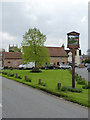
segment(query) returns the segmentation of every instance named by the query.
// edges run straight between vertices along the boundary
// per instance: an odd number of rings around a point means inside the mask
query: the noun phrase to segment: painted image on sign
[[[69,35],[68,38],[68,44],[71,45],[78,45],[79,37],[78,35]]]

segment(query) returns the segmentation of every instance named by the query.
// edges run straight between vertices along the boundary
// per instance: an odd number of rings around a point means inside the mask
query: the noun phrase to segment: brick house
[[[22,53],[20,52],[4,52],[3,58],[4,62],[4,66],[3,64],[4,67],[9,67],[18,68],[19,65],[22,64]]]
[[[67,64],[68,60],[68,56],[65,50],[64,51],[64,47],[46,47],[49,51],[49,53],[51,57],[51,62],[49,63],[55,64],[53,65],[58,66],[60,63]]]
[[[81,64],[81,59],[82,55],[81,54],[81,50],[77,49],[75,52],[75,63],[77,63],[77,65]],[[68,62],[70,62],[71,64],[72,60],[72,54],[70,50],[64,50],[67,52],[68,56]]]
[[[3,53],[6,51],[4,49],[0,49],[0,69],[3,65]]]
[[[50,57],[51,55],[51,59],[50,63],[56,65],[54,66],[58,66],[60,63],[64,63],[67,64],[68,60],[68,56],[65,50],[64,51],[64,47],[46,47],[49,51]],[[18,68],[19,65],[22,64],[22,52],[4,52],[3,57],[3,62],[4,60],[3,65],[5,67],[9,67]]]

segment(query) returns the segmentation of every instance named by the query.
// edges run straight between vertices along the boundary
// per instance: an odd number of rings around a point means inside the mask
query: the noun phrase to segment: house
[[[68,60],[68,56],[65,50],[64,51],[64,46],[60,47],[46,47],[49,51],[50,57],[51,55],[51,59],[50,63],[56,65],[54,66],[58,66],[60,63],[64,63],[67,64]],[[22,64],[22,52],[4,52],[3,57],[3,62],[4,60],[3,65],[5,67],[9,67],[18,68],[19,65]]]
[[[4,62],[3,66],[5,67],[9,67],[18,68],[19,65],[22,64],[22,53],[20,52],[4,52],[3,57]]]
[[[2,49],[0,51],[0,69],[3,65],[3,54],[5,51],[6,50]]]
[[[77,65],[81,64],[81,60],[82,56],[81,54],[81,50],[76,50],[75,53],[75,63],[77,63]],[[68,64],[70,62],[71,64],[72,60],[72,52],[69,50],[64,50],[67,52],[68,56]]]
[[[68,56],[66,51],[64,50],[64,46],[60,47],[46,47],[49,51],[49,52],[51,59],[50,63],[55,65],[56,66],[60,65],[60,63],[67,64],[68,60]]]

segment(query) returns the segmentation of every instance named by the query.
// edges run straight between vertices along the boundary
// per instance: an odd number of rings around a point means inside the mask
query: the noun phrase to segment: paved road
[[[0,77],[0,120],[1,120],[2,116],[2,77]]]
[[[80,75],[81,76],[83,77],[81,78],[86,78],[84,79],[88,81],[89,80],[90,72],[87,71],[87,68],[77,68],[79,67],[75,68],[76,73]]]
[[[29,87],[22,84],[9,79],[3,78],[2,81],[2,92],[3,90],[2,99],[2,104],[3,104],[2,108],[3,118],[37,118],[88,118],[88,112],[87,108],[79,106],[79,105],[66,101],[58,97],[53,96],[38,90]]]

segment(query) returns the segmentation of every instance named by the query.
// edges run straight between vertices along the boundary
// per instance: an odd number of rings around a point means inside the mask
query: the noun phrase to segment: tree
[[[21,49],[19,48],[13,48],[15,49],[8,51],[11,52],[21,52]]]
[[[23,49],[23,54],[22,59],[23,57],[23,62],[27,62],[25,63],[30,62],[35,62],[35,68],[39,67],[46,64],[46,63],[49,64],[50,60],[50,55],[49,57],[48,49],[44,47],[44,43],[46,40],[46,35],[44,35],[36,28],[32,29],[29,29],[28,32],[25,33],[25,35],[23,35],[23,40],[21,44]]]

